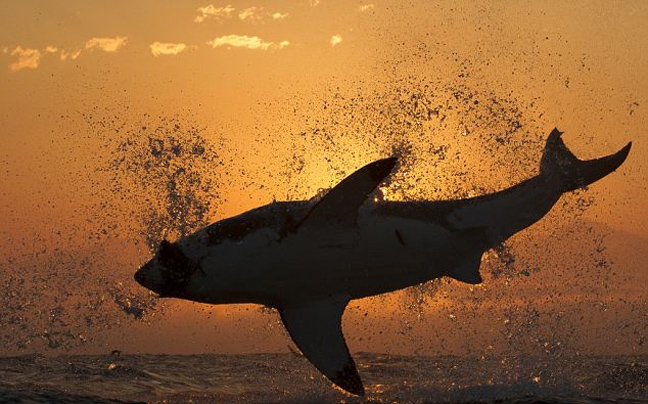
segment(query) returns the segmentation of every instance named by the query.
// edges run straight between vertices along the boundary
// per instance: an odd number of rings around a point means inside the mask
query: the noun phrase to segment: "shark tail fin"
[[[572,191],[586,186],[606,176],[618,168],[625,160],[629,153],[632,143],[628,143],[626,146],[616,153],[601,158],[589,160],[580,160],[570,151],[564,143],[561,137],[562,133],[558,129],[554,128],[548,138],[545,147],[540,166],[540,174],[560,181],[562,192]]]

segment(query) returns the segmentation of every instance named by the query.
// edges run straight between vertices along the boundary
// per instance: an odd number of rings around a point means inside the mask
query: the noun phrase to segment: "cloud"
[[[33,49],[26,49],[19,46],[10,51],[6,48],[1,49],[3,53],[8,53],[13,56],[17,56],[17,60],[8,67],[15,72],[22,69],[35,69],[39,67],[41,60],[43,56],[58,54],[60,60],[65,61],[68,59],[75,60],[81,55],[82,51],[80,50],[69,51],[53,45],[47,45],[43,50]]]
[[[233,6],[229,5],[222,7],[216,7],[212,4],[206,6],[197,8],[199,15],[193,20],[197,23],[201,23],[208,19],[212,19],[229,18],[231,14],[235,9]]]
[[[163,55],[176,55],[187,49],[187,45],[183,43],[167,43],[155,42],[149,45],[149,46],[153,55],[156,57]]]
[[[219,37],[206,43],[214,48],[223,46],[265,50],[272,49],[281,49],[291,44],[287,41],[283,41],[278,43],[274,42],[265,42],[260,38],[255,36],[239,35],[229,35],[225,36]]]
[[[239,18],[243,21],[255,22],[259,22],[266,18],[271,18],[275,20],[279,20],[284,19],[288,17],[288,13],[284,13],[278,12],[273,13],[265,12],[262,7],[257,7],[253,6],[243,10],[238,14]]]
[[[290,15],[288,13],[284,13],[276,12],[272,14],[272,18],[276,20],[281,20],[286,18]]]
[[[309,2],[311,7],[315,7],[319,5],[320,4],[320,0],[310,0]]]
[[[18,46],[9,53],[13,56],[17,56],[18,60],[11,64],[9,67],[12,71],[16,71],[27,68],[30,69],[36,69],[39,65],[41,57],[41,52],[37,49],[25,49],[20,46]]]
[[[260,13],[262,10],[262,8],[253,6],[245,9],[239,13],[238,17],[242,20],[255,21],[259,21],[262,19],[262,15]]]
[[[114,38],[99,38],[95,37],[88,40],[85,45],[85,49],[93,49],[97,48],[102,50],[106,52],[116,52],[127,43],[127,37],[120,37],[118,36]]]
[[[70,51],[62,50],[61,49],[59,57],[61,61],[64,61],[68,59],[74,60],[78,58],[81,54],[81,50]]]
[[[338,35],[335,35],[330,38],[330,42],[331,46],[335,46],[339,44],[343,41],[343,39],[341,35],[337,34]]]
[[[367,4],[359,6],[359,11],[364,12],[366,12],[372,10],[374,8],[374,4]]]

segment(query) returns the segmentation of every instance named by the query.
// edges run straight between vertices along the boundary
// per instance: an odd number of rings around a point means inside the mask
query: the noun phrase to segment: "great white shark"
[[[256,303],[277,309],[290,336],[307,359],[334,384],[352,394],[364,395],[364,387],[342,333],[341,318],[347,304],[352,300],[394,291],[444,276],[471,284],[483,282],[479,272],[482,254],[543,217],[564,193],[585,187],[613,172],[624,162],[631,148],[631,142],[615,154],[592,160],[579,160],[565,145],[558,130],[554,129],[547,139],[537,175],[505,190],[474,198],[439,201],[374,201],[369,197],[394,169],[397,158],[387,158],[370,163],[347,177],[318,200],[275,202],[212,224],[174,242],[162,241],[155,256],[135,273],[136,282],[160,295],[212,304]]]

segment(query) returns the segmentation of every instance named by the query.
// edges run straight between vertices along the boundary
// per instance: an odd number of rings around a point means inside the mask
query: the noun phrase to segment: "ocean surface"
[[[648,403],[648,356],[634,356],[557,358],[488,358],[393,356],[373,354],[356,354],[356,361],[367,391],[365,399],[350,396],[332,387],[305,359],[293,354],[217,355],[139,355],[112,354],[95,356],[57,356],[29,355],[0,358],[0,403],[301,403],[521,403],[570,403],[579,404],[612,403]]]

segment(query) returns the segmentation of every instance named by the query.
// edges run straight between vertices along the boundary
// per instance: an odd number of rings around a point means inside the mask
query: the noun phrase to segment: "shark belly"
[[[262,264],[265,268],[255,281],[263,291],[273,290],[278,305],[289,304],[288,300],[315,300],[337,296],[345,296],[352,299],[367,297],[400,289],[442,276],[454,265],[457,257],[447,254],[453,247],[447,244],[449,232],[440,226],[420,221],[389,217],[373,216],[360,220],[358,232],[341,234],[337,233],[321,238],[317,243],[312,241],[289,243],[282,243],[279,250],[267,255]]]

